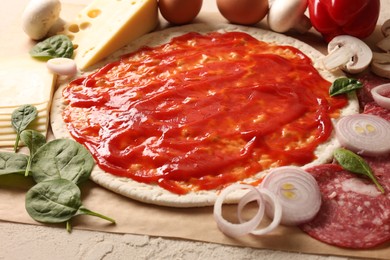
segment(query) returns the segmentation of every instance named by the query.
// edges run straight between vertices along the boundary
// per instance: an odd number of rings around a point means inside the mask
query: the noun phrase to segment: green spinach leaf
[[[333,96],[347,93],[357,89],[362,88],[363,84],[359,81],[356,79],[343,77],[335,80],[332,84],[329,90],[330,97],[331,96]]]
[[[40,222],[49,223],[61,223],[66,221],[76,214],[78,210],[81,206],[80,193],[78,186],[71,182],[63,179],[56,179],[58,180],[45,181],[37,184],[30,189],[26,194],[26,210],[33,219]]]
[[[56,139],[45,144],[39,148],[33,156],[31,162],[31,169],[33,178],[37,183],[44,181],[58,179],[66,179],[75,183],[78,184],[88,179],[94,165],[94,161],[92,156],[86,148],[80,144],[70,139]]]
[[[31,105],[24,105],[14,110],[11,117],[11,123],[17,134],[14,147],[14,150],[17,151],[19,145],[20,135],[22,131],[26,129],[31,122],[37,117],[38,112],[36,108],[37,107],[35,107]]]
[[[0,175],[13,174],[21,174],[25,173],[28,162],[29,156],[22,154],[15,153],[11,152],[0,152]]]
[[[45,61],[54,58],[62,57],[65,58],[72,58],[74,50],[73,45],[71,41],[68,36],[62,35],[57,35],[50,37],[43,41],[38,43],[30,50],[30,54],[32,57],[40,59]]]
[[[334,151],[334,156],[338,163],[345,169],[349,171],[354,173],[363,175],[367,177],[373,181],[373,182],[382,193],[384,193],[384,189],[383,188],[377,180],[369,165],[367,163],[363,158],[353,152],[343,148],[339,148]]]
[[[27,176],[30,171],[31,163],[31,159],[38,149],[46,143],[46,137],[40,133],[34,130],[24,130],[20,135],[20,137],[23,143],[29,148],[30,154],[27,167],[26,166],[25,176]]]
[[[67,230],[70,231],[70,225],[69,220],[74,216],[84,214],[100,217],[115,224],[115,220],[87,209],[82,206],[80,189],[77,185],[70,181],[63,179],[56,179],[54,180],[40,182],[34,186],[27,192],[25,202],[27,212],[35,221],[46,223],[61,223],[66,222]]]

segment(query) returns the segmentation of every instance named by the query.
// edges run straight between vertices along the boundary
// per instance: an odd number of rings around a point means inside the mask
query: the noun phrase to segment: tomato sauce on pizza
[[[299,50],[289,46],[279,46],[260,41],[245,33],[240,32],[214,33],[207,34],[189,33],[174,38],[168,43],[154,47],[145,47],[124,56],[89,75],[75,80],[64,89],[63,95],[67,103],[63,116],[71,135],[90,150],[101,169],[115,175],[127,177],[140,182],[157,184],[173,193],[185,194],[191,191],[218,189],[229,183],[239,182],[271,167],[287,165],[304,165],[314,160],[317,146],[329,139],[333,128],[331,121],[349,101],[344,97],[330,97],[328,93],[330,83],[322,78],[308,57]]]

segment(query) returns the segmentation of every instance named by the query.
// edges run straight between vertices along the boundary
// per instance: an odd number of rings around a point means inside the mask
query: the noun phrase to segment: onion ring
[[[298,225],[310,221],[319,211],[321,204],[321,194],[317,183],[314,177],[299,167],[291,166],[285,166],[283,167],[275,168],[269,172],[260,185],[261,188],[267,189],[275,195],[279,201],[282,208],[282,215],[280,223],[284,225]],[[276,218],[274,212],[268,207],[266,207],[266,214],[270,217]]]
[[[214,205],[213,215],[216,222],[220,230],[227,235],[232,237],[236,237],[244,235],[249,233],[257,227],[261,221],[264,215],[265,207],[265,202],[259,190],[255,187],[250,185],[242,184],[233,184],[224,189],[218,197]],[[246,222],[238,223],[232,223],[223,218],[222,213],[222,207],[224,200],[228,194],[238,189],[248,189],[256,195],[256,198],[250,201],[257,200],[259,206],[258,210],[256,214],[253,218]]]
[[[214,205],[214,217],[220,230],[227,235],[233,237],[241,236],[250,233],[254,235],[263,235],[268,233],[275,229],[279,224],[290,225],[298,225],[311,220],[318,212],[321,206],[321,194],[317,183],[314,177],[299,167],[291,166],[287,166],[272,169],[257,188],[246,184],[234,184],[224,189],[218,197]],[[245,189],[249,190],[239,201],[237,209],[237,214],[239,223],[232,223],[223,218],[222,213],[222,206],[224,201],[228,194],[239,189]],[[257,213],[250,220],[246,221],[242,218],[242,213],[245,206],[253,201],[257,201],[258,205]],[[270,224],[263,228],[257,228],[260,224],[264,216],[264,212],[273,220]]]
[[[386,84],[383,84],[373,88],[371,91],[372,96],[375,101],[378,105],[382,107],[390,110],[390,83]]]
[[[264,228],[251,230],[253,231],[249,232],[254,235],[263,235],[270,232],[276,228],[280,223],[282,216],[282,207],[277,198],[273,193],[266,189],[261,188],[257,188],[260,193],[265,196],[266,206],[273,209],[273,214],[272,218],[273,218],[272,222]],[[243,223],[244,221],[242,217],[242,209],[249,203],[257,199],[258,194],[257,194],[250,190],[239,202],[237,211],[240,223]]]
[[[338,121],[335,128],[337,138],[342,146],[360,155],[360,154],[370,156],[381,156],[390,153],[390,122],[378,116],[366,114],[355,114],[353,115],[345,116]]]

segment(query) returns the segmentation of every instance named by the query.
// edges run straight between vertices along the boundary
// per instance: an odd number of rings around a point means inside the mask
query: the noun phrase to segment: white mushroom
[[[307,32],[312,26],[309,18],[304,14],[308,4],[307,0],[275,0],[271,5],[268,14],[268,24],[271,30],[282,33],[287,31],[293,29],[301,33]]]
[[[26,7],[22,15],[22,27],[25,32],[31,39],[35,40],[39,40],[44,38],[47,34],[52,26],[55,24],[59,17],[61,9],[61,4],[59,0],[31,0]]]
[[[328,45],[328,54],[322,61],[324,68],[328,70],[333,70],[339,68],[345,71],[353,74],[361,72],[366,69],[369,65],[372,59],[373,54],[369,46],[359,39],[355,37],[347,35],[341,35],[337,36],[330,41]]]
[[[371,71],[377,75],[382,77],[389,78],[390,80],[390,53],[381,53],[373,52],[373,57],[371,65]]]
[[[382,34],[386,37],[377,43],[377,47],[386,52],[390,52],[390,19],[386,21],[385,21],[381,27]]]

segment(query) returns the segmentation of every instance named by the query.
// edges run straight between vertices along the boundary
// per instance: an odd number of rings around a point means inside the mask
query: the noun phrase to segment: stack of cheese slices
[[[16,133],[11,124],[11,117],[14,110],[23,105],[28,104],[34,105],[38,111],[38,117],[33,121],[29,127],[40,132],[46,136],[48,128],[50,102],[53,90],[55,80],[55,76],[48,71],[44,63],[30,59],[21,59],[8,60],[0,62],[0,88],[2,89],[0,107],[0,147],[11,146],[15,143]]]

